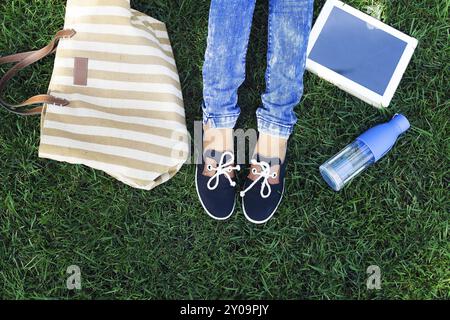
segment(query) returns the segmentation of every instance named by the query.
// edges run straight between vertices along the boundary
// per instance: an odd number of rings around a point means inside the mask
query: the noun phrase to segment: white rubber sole
[[[255,224],[263,224],[269,221],[273,216],[276,212],[283,198],[285,189],[285,180],[283,180],[283,188],[281,197],[272,213],[271,213],[269,217],[262,221],[257,221],[250,218],[247,214],[245,208],[244,201],[244,197],[242,197],[242,207],[245,218],[249,221]]]
[[[216,217],[209,212],[203,202],[200,196],[198,189],[197,172],[198,174],[198,167],[196,164],[195,178],[195,182],[197,195],[200,202],[204,210],[211,218],[215,220],[222,221],[229,219],[233,214],[235,210],[236,204],[236,198],[235,196],[233,207],[230,213],[226,217],[220,218]]]

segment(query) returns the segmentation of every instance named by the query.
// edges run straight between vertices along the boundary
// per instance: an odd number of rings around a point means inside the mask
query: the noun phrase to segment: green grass
[[[149,192],[132,189],[97,171],[84,167],[38,159],[39,118],[19,118],[0,110],[0,297],[8,299],[67,298],[139,299],[173,298],[314,299],[450,299],[449,192],[449,48],[448,0],[348,0],[349,4],[361,9],[373,3],[382,5],[382,20],[419,39],[419,46],[389,109],[383,111],[375,109],[311,74],[306,74],[304,99],[296,110],[299,120],[290,144],[291,159],[285,199],[274,219],[264,226],[254,226],[246,221],[240,208],[230,220],[224,223],[211,220],[203,211],[196,195],[194,181],[194,166],[188,165],[171,181]],[[179,0],[133,1],[135,8],[167,22],[182,81],[189,129],[193,131],[193,121],[201,118],[202,81],[201,70],[206,41],[209,1]],[[369,127],[389,119],[397,111],[409,116],[412,128],[397,144],[390,154],[355,180],[343,192],[335,193],[324,184],[318,171],[318,166]],[[0,55],[42,47],[63,24],[65,0],[7,0],[0,3]],[[254,113],[264,87],[267,17],[266,1],[258,1],[248,60],[248,78],[239,95],[244,111],[238,126],[246,129],[255,127]],[[8,89],[8,98],[15,99],[46,91],[54,61],[50,58],[24,72]],[[66,267],[74,264],[81,266],[83,290],[75,292],[66,290]],[[382,289],[377,291],[366,290],[366,268],[370,265],[379,265],[382,273]],[[324,2],[317,0],[315,6],[316,17]]]

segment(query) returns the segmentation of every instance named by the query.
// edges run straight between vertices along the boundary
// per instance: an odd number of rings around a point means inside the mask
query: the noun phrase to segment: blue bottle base
[[[322,176],[326,183],[335,191],[339,191],[342,187],[342,182],[341,180],[334,170],[329,167],[322,165],[319,169]]]

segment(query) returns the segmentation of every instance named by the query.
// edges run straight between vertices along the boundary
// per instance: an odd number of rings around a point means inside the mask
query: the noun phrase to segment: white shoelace
[[[271,186],[268,180],[271,178],[277,178],[277,173],[275,172],[271,173],[271,168],[268,162],[262,161],[259,162],[252,158],[251,164],[260,166],[261,170],[259,173],[256,168],[252,168],[252,174],[258,177],[244,190],[240,192],[240,197],[244,197],[247,192],[261,179],[263,179],[261,187],[260,194],[262,198],[266,198],[270,196],[271,192]],[[267,193],[263,192],[267,189]]]
[[[223,175],[227,178],[230,183],[230,186],[234,187],[237,183],[231,179],[230,174],[233,170],[241,170],[239,165],[233,167],[234,161],[234,154],[228,151],[223,153],[217,166],[218,167],[214,167],[210,164],[207,165],[207,171],[215,171],[215,174],[208,179],[207,188],[210,190],[215,190],[219,184],[220,176]],[[225,164],[224,162],[227,156],[230,156],[230,158]],[[215,182],[212,187],[211,184],[214,180]]]

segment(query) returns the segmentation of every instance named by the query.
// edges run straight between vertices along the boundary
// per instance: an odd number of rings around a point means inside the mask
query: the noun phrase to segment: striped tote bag
[[[67,0],[64,30],[58,33],[48,46],[39,50],[17,54],[0,58],[0,64],[14,63],[13,67],[0,80],[0,104],[9,111],[23,115],[41,114],[41,137],[39,149],[39,157],[76,164],[81,164],[103,171],[126,184],[136,188],[149,190],[173,177],[188,158],[188,139],[183,101],[179,78],[171,46],[165,24],[131,8],[129,0]],[[10,104],[1,97],[7,81],[23,68],[56,51],[53,73],[47,94],[33,97],[19,104]]]

